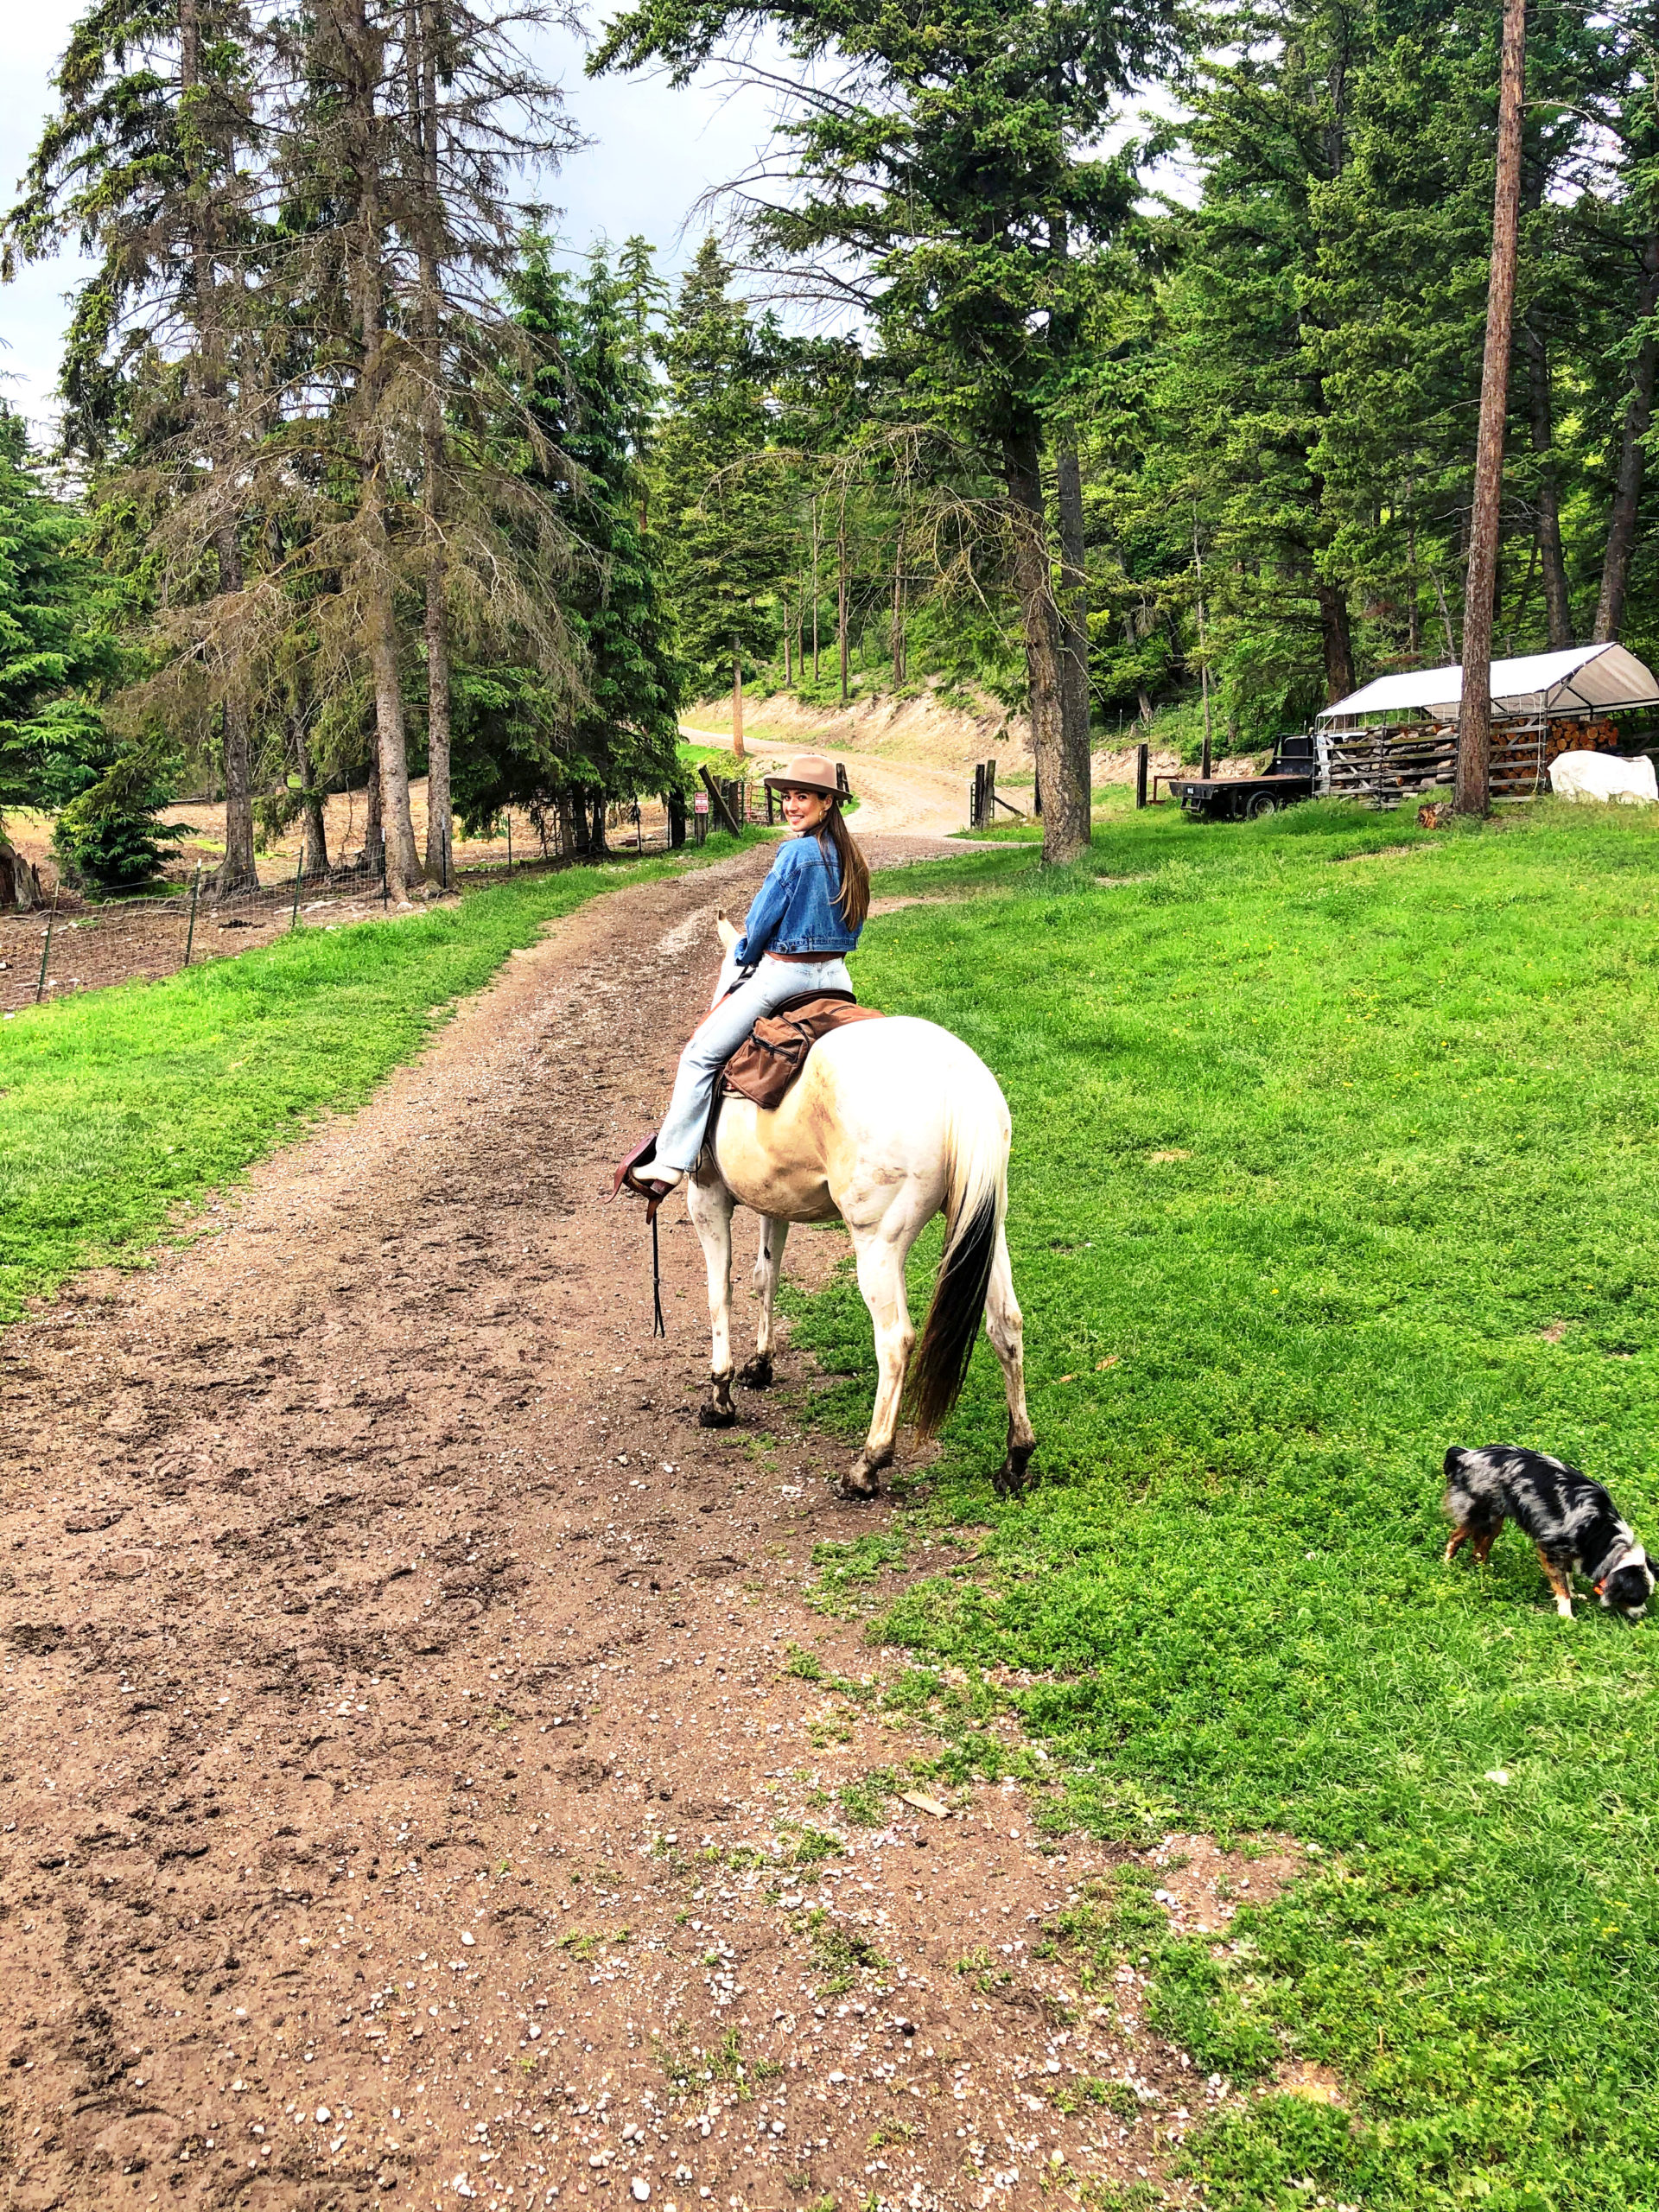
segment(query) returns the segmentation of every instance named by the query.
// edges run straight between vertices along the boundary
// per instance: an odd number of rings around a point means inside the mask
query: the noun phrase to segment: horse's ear
[[[729,952],[739,940],[740,933],[728,919],[724,907],[718,907],[715,911],[715,922],[717,932],[724,950]]]

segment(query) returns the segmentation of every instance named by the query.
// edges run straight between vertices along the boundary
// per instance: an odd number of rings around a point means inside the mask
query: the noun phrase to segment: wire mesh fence
[[[221,894],[211,870],[200,864],[182,880],[162,881],[142,896],[90,897],[54,880],[49,862],[41,868],[47,904],[24,912],[0,910],[0,1016],[114,983],[157,980],[197,963],[249,950],[300,927],[336,928],[395,912],[381,860],[359,854],[348,864],[307,874],[301,855],[262,855],[259,887]],[[450,891],[465,892],[530,869],[552,869],[621,855],[697,847],[722,817],[703,793],[703,810],[658,799],[610,804],[601,824],[592,817],[535,820],[514,811],[500,817],[492,836],[465,840],[452,859]],[[767,796],[735,779],[715,786],[735,821],[767,821]]]

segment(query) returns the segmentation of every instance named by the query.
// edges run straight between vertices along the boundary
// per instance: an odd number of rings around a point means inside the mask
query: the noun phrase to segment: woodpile
[[[1585,751],[1613,753],[1618,752],[1618,734],[1612,722],[1605,719],[1580,720],[1556,717],[1549,725],[1546,750],[1547,762],[1567,752]]]
[[[1332,794],[1364,800],[1379,808],[1398,804],[1402,798],[1451,787],[1455,779],[1458,734],[1456,721],[1424,721],[1332,734],[1330,741],[1330,788]],[[1616,753],[1620,744],[1616,726],[1605,717],[1557,717],[1543,721],[1537,718],[1495,720],[1491,731],[1491,791],[1493,799],[1524,799],[1548,790],[1548,764],[1564,752],[1586,751]]]

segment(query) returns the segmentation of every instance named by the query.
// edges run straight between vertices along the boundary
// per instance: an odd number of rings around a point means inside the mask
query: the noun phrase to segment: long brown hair
[[[830,810],[815,832],[822,846],[826,839],[833,847],[839,866],[839,887],[835,901],[849,930],[857,931],[867,919],[870,901],[870,882],[868,865],[842,816],[838,796],[831,800]]]

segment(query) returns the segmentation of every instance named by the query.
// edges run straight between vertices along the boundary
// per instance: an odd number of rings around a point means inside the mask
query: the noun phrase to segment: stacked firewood
[[[1562,718],[1550,721],[1546,752],[1546,760],[1552,760],[1562,753],[1577,750],[1615,753],[1618,749],[1618,734],[1613,724],[1606,719],[1576,720]]]

